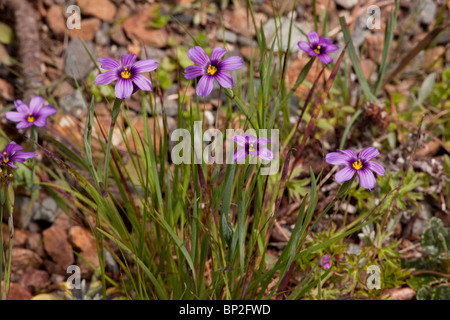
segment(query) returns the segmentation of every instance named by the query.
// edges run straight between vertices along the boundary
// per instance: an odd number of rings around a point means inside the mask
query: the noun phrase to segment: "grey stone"
[[[69,43],[66,52],[65,64],[64,69],[65,73],[70,77],[75,79],[80,80],[87,76],[91,70],[95,67],[93,62],[90,57],[83,44],[78,38],[72,38]],[[92,42],[85,42],[86,47],[96,60],[97,54],[94,47]]]
[[[335,3],[339,6],[340,6],[345,9],[352,9],[356,4],[358,0],[335,0]]]
[[[263,28],[266,38],[267,44],[270,46],[276,37],[276,35],[282,34],[283,36],[281,40],[281,49],[278,44],[278,40],[276,40],[274,50],[277,51],[281,50],[286,52],[289,39],[288,39],[290,24],[290,18],[286,17],[281,17],[281,30],[276,30],[280,28],[280,20],[275,25],[275,20],[272,18],[267,21],[264,25]],[[310,27],[309,24],[298,22],[293,22],[292,29],[290,47],[291,53],[299,52],[298,41],[307,41],[306,36],[298,30],[302,30],[306,33],[310,31]]]
[[[57,204],[53,198],[49,197],[46,197],[40,204],[35,211],[32,219],[35,221],[40,220],[46,221],[50,223],[54,222],[57,216]]]
[[[227,30],[223,31],[224,30],[220,29],[217,32],[216,39],[219,41],[223,41],[224,39],[226,43],[235,43],[238,41],[238,37],[237,34],[231,31]]]
[[[422,10],[421,15],[420,22],[427,25],[434,21],[436,16],[437,10],[437,5],[435,0],[425,0],[418,5],[421,6]]]
[[[78,90],[72,94],[68,96],[62,97],[60,98],[60,102],[59,102],[64,112],[71,114],[79,115],[79,113],[85,110],[86,110],[86,105],[82,95],[80,91]]]
[[[256,41],[253,40],[241,35],[238,35],[237,40],[238,44],[242,46],[255,46],[257,45]]]
[[[141,49],[140,58],[141,60],[148,59],[153,59],[157,62],[159,63],[163,58],[167,56],[167,55],[166,51],[159,49],[147,46],[146,49],[147,49],[148,57],[146,55],[146,51],[144,46],[142,46]]]
[[[96,32],[95,36],[95,40],[97,44],[103,46],[107,46],[110,44],[111,40],[109,34],[110,30],[110,26],[108,23],[104,22],[103,22],[100,29]]]

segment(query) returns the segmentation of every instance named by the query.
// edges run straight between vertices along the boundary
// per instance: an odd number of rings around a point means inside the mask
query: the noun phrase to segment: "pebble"
[[[235,43],[238,41],[238,37],[237,34],[231,31],[227,30],[223,31],[224,30],[221,29],[217,30],[216,38],[217,40],[222,42],[224,39],[226,43]]]
[[[351,9],[355,6],[358,1],[359,0],[335,0],[336,5],[340,6],[345,9]]]
[[[79,39],[73,37],[69,43],[66,51],[67,53],[65,60],[64,72],[71,78],[74,78],[78,80],[81,80],[87,76],[91,70],[95,67],[88,53]],[[94,58],[95,60],[97,56],[96,51],[92,42],[84,42],[87,48]]]
[[[435,0],[425,0],[419,3],[419,5],[423,8],[421,13],[420,20],[421,23],[427,25],[433,22],[435,19],[437,11],[437,5]]]
[[[275,44],[274,50],[277,51],[281,50],[286,52],[289,40],[288,36],[290,27],[290,18],[282,17],[281,20],[281,31],[279,30],[280,26],[280,21],[275,22],[275,18],[271,18],[264,24],[263,28],[267,43],[269,48],[276,37],[276,35],[280,33],[284,35],[281,40],[281,49],[278,45],[278,40]],[[305,35],[304,35],[298,30],[309,30],[310,26],[304,23],[300,22],[293,22],[291,35],[290,48],[291,53],[295,53],[300,50],[298,46],[298,41],[308,41]],[[292,40],[295,39],[295,41]]]
[[[109,46],[111,41],[111,39],[109,35],[110,30],[110,26],[107,22],[103,22],[101,25],[101,28],[96,32],[95,37],[95,41],[98,45],[103,46]]]
[[[51,223],[55,222],[56,216],[57,204],[55,200],[50,197],[46,197],[39,205],[34,212],[32,219],[32,220],[37,221],[42,220]]]
[[[94,1],[88,0],[78,0],[77,3],[80,8],[82,15],[91,15],[96,17],[104,21],[112,23],[114,20],[117,10],[116,6],[109,0],[98,0]]]
[[[81,93],[78,89],[73,94],[66,96],[60,98],[60,102],[59,103],[61,106],[64,112],[67,113],[77,115],[81,114],[86,108],[85,102]]]
[[[62,268],[66,268],[74,263],[74,256],[72,252],[72,248],[70,244],[67,239],[66,232],[62,229],[53,225],[52,227],[46,229],[43,233],[44,246],[45,250],[55,263]]]

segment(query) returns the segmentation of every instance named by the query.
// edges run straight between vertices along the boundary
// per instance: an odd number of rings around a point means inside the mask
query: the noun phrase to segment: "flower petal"
[[[45,105],[47,106],[42,107],[36,115],[36,117],[47,117],[52,115],[56,113],[57,111],[57,109],[53,106],[49,105]]]
[[[331,152],[326,155],[325,160],[328,163],[334,165],[350,165],[353,159],[348,155],[335,152]]]
[[[211,57],[211,64],[216,65],[223,56],[224,56],[227,51],[226,49],[220,47],[216,47],[212,50]]]
[[[36,114],[43,105],[44,104],[44,100],[42,97],[38,96],[34,96],[31,100],[29,105],[30,107],[30,112],[34,114],[32,115]]]
[[[24,113],[28,114],[30,111],[29,112],[29,107],[23,102],[19,99],[18,99],[14,101],[14,104],[18,112]]]
[[[233,158],[233,160],[237,162],[243,160],[248,154],[245,149],[246,148],[240,148],[234,153]]]
[[[193,65],[187,67],[184,72],[184,75],[186,79],[193,79],[198,77],[204,74],[203,72],[203,68],[201,66]]]
[[[113,70],[118,68],[121,66],[119,62],[112,58],[109,57],[105,57],[99,60],[99,61],[101,64],[101,68],[107,70]]]
[[[205,75],[204,74],[198,83],[196,90],[197,95],[204,97],[208,96],[211,92],[213,88],[214,77],[213,76]]]
[[[39,117],[33,122],[31,123],[37,127],[43,127],[47,125],[47,118],[45,117]]]
[[[335,176],[336,182],[341,183],[350,180],[353,176],[356,170],[349,166],[347,166],[337,172],[336,172]],[[361,171],[360,169],[359,171]]]
[[[218,69],[221,71],[233,71],[238,69],[242,67],[243,65],[243,61],[241,57],[237,56],[233,56],[224,59],[217,64]]]
[[[154,71],[158,66],[158,64],[155,60],[151,59],[147,59],[138,61],[133,65],[132,70],[135,73],[141,73]]]
[[[19,122],[16,126],[17,129],[25,129],[30,127],[34,124],[33,122],[23,121],[24,122]]]
[[[204,50],[200,46],[196,46],[188,50],[187,54],[190,59],[196,64],[200,66],[203,66],[210,63],[210,61]]]
[[[12,141],[5,147],[4,152],[6,152],[8,156],[9,156],[16,152],[25,149],[20,145],[18,144],[13,141]]]
[[[308,39],[311,45],[314,47],[319,43],[319,38],[318,34],[314,31],[310,31],[312,32],[309,32],[307,36],[308,36]]]
[[[350,157],[350,161],[353,162],[357,160],[357,156],[354,150],[350,149],[346,149],[342,150],[341,149],[337,149],[338,152],[341,152],[349,156]]]
[[[324,45],[322,44],[329,45],[333,43],[333,41],[332,40],[328,38],[323,36],[324,37],[320,37],[319,40],[319,45]]]
[[[370,190],[373,189],[376,185],[376,180],[371,170],[367,168],[362,168],[364,169],[358,170],[359,181],[361,186],[362,187]]]
[[[132,65],[136,58],[136,54],[124,54],[126,55],[122,55],[121,60],[122,66],[125,67],[131,68]]]
[[[331,53],[337,51],[339,48],[339,46],[334,44],[327,44],[329,45],[325,45],[323,51],[321,52],[326,53]]]
[[[363,161],[367,161],[372,159],[379,155],[379,152],[377,148],[373,147],[368,147],[360,152],[359,154],[359,158]]]
[[[18,167],[13,164],[13,161],[10,161],[6,163],[6,165],[14,169],[18,169]]]
[[[129,98],[131,95],[133,91],[133,82],[129,79],[118,79],[118,80],[115,86],[115,93],[116,97],[120,99]]]
[[[27,118],[27,114],[25,113],[18,112],[12,111],[8,111],[10,112],[6,112],[5,115],[6,119],[7,119],[11,121],[17,122],[22,121],[26,121]]]
[[[245,135],[236,135],[232,136],[233,140],[239,145],[241,146],[245,146],[246,140]]]
[[[136,86],[145,91],[152,91],[152,84],[150,80],[148,78],[141,74],[135,74],[134,76],[133,74],[132,80]]]
[[[319,58],[322,62],[323,63],[327,65],[333,62],[333,61],[332,57],[325,53],[322,53],[318,55]]]
[[[317,56],[317,54],[311,47],[309,43],[303,41],[299,41],[298,44],[299,48],[307,53],[308,55],[313,56]]]
[[[263,147],[258,149],[257,156],[258,156],[262,159],[267,161],[271,161],[273,159],[273,155],[272,151],[265,147]]]
[[[231,75],[225,72],[219,71],[214,76],[214,77],[223,88],[228,88],[228,89],[233,87],[233,79]]]
[[[247,143],[249,143],[256,144],[257,142],[257,137],[253,136],[254,135],[245,134],[244,136],[245,138]]]
[[[95,85],[107,85],[116,80],[119,79],[117,72],[113,71],[107,71],[109,72],[102,73],[97,75],[94,82]]]
[[[258,138],[257,140],[257,144],[260,146],[265,145],[270,143],[270,140],[266,138]]]
[[[385,172],[385,168],[380,164],[376,162],[372,161],[369,161],[364,164],[364,167],[369,169],[373,171],[379,175],[384,176]]]
[[[30,158],[32,158],[36,156],[37,155],[33,152],[18,152],[11,157],[11,161],[16,161],[22,163],[26,160]]]

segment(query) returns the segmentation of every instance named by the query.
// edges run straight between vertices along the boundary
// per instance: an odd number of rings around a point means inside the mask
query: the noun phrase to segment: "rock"
[[[121,24],[120,24],[113,26],[110,30],[110,34],[111,40],[120,45],[126,45],[130,42],[129,41],[126,37]]]
[[[219,41],[223,41],[224,39],[226,43],[236,43],[238,39],[238,38],[237,34],[231,31],[227,30],[223,31],[224,30],[220,29],[218,31],[217,29],[216,39]]]
[[[9,294],[8,292],[7,300],[31,300],[32,296],[30,292],[29,292],[19,284],[17,283],[10,283]],[[3,280],[2,282],[2,287],[3,285]]]
[[[367,52],[368,57],[373,61],[379,64],[381,63],[383,49],[384,47],[384,36],[380,34],[369,33],[366,37],[365,40],[364,47],[365,45],[364,51]]]
[[[62,97],[70,95],[74,93],[75,89],[68,81],[62,81],[64,82],[60,82],[55,88],[52,93],[53,94],[57,97]]]
[[[63,213],[58,215],[54,223],[53,222],[53,226],[56,226],[60,228],[65,231],[69,230],[73,225],[72,219],[70,217]]]
[[[361,62],[361,66],[364,76],[365,79],[369,81],[369,82],[375,80],[376,82],[376,75],[377,65],[372,60],[368,59],[363,59]],[[370,76],[370,80],[369,78]]]
[[[24,247],[28,234],[27,232],[17,228],[15,228],[13,237],[12,241],[13,243],[13,247]],[[2,226],[3,238],[3,243],[6,248],[9,244],[9,228],[7,224],[3,222]]]
[[[286,76],[287,81],[290,87],[294,85],[296,81],[298,76],[304,67],[309,61],[310,57],[304,53],[300,59],[296,59],[288,68]],[[322,67],[320,60],[316,59],[311,67],[310,71],[307,75],[305,80],[312,84],[316,79]],[[310,89],[305,84],[301,84],[295,92],[297,94],[301,97],[306,97]],[[328,78],[330,74],[330,70],[325,69],[323,73],[321,78],[318,83],[318,88],[323,84],[324,80]]]
[[[292,30],[291,34],[290,49],[291,53],[297,52],[300,50],[298,46],[298,41],[308,41],[306,36],[302,34],[299,30],[308,30],[312,28],[310,26],[300,22],[293,22]],[[271,18],[264,24],[263,28],[267,43],[269,48],[277,35],[277,31],[280,27],[280,22],[278,18],[275,25],[275,19]],[[278,30],[278,35],[280,32],[284,35],[288,35],[290,27],[290,18],[282,17],[281,20],[281,30],[282,31]],[[282,37],[281,48],[279,48],[278,44],[278,40],[275,44],[274,50],[277,51],[281,50],[285,52],[287,48],[289,40],[287,36]]]
[[[25,247],[37,253],[40,257],[44,258],[45,256],[45,251],[44,251],[42,235],[40,233],[36,233],[32,232],[33,233],[29,233],[27,238],[26,241]]]
[[[50,282],[50,276],[46,271],[42,270],[38,270],[30,267],[26,269],[19,281],[19,284],[23,287],[27,289],[34,294],[38,292],[47,286]]]
[[[70,265],[74,264],[74,257],[70,243],[67,240],[66,234],[64,230],[56,226],[53,226],[43,231],[43,235],[44,245],[45,250],[55,263],[59,266],[65,269]]]
[[[247,18],[247,11],[245,7],[239,7],[232,10],[228,10],[224,11],[223,16],[224,27],[238,34],[249,36],[253,37],[256,33],[251,17]],[[265,14],[255,12],[255,20],[259,29],[261,23],[265,24],[268,18]]]
[[[142,10],[136,14],[131,16],[123,22],[123,28],[127,36],[131,39],[136,43],[143,43],[143,44],[158,48],[162,48],[167,46],[169,37],[167,31],[163,28],[159,29],[155,29],[151,28],[148,22],[155,17],[154,8],[156,6],[152,5]]]
[[[36,209],[33,215],[32,220],[37,221],[41,220],[44,221],[49,222],[50,224],[54,222],[56,218],[57,210],[57,204],[53,198],[51,197],[46,197],[39,205]]]
[[[67,28],[66,24],[66,20],[63,13],[63,7],[59,5],[52,5],[48,10],[47,12],[46,19],[48,25],[51,31],[58,37],[63,37]]]
[[[104,22],[101,25],[101,26],[100,30],[97,31],[95,35],[95,41],[98,45],[103,46],[109,46],[111,40],[109,34],[110,31],[110,27],[108,23]]]
[[[20,274],[29,267],[38,268],[42,265],[42,260],[39,255],[32,251],[28,249],[22,248],[12,248],[11,272],[16,274]]]
[[[345,9],[351,9],[355,6],[358,1],[359,0],[335,0],[336,5],[337,5]]]
[[[12,84],[2,79],[0,79],[0,97],[3,98],[8,101],[13,101],[14,99],[14,88]]]
[[[431,23],[435,20],[437,11],[437,4],[435,0],[424,0],[419,3],[419,6],[423,8],[421,12],[420,21],[423,24],[427,25]]]
[[[70,77],[75,79],[80,80],[87,76],[91,70],[95,67],[89,55],[80,40],[76,38],[70,40],[66,51],[67,53],[65,60],[64,72]],[[87,48],[94,58],[95,60],[97,55],[94,46],[92,42],[85,42]]]
[[[97,32],[100,28],[102,23],[98,18],[90,18],[86,19],[82,19],[81,22],[81,28],[79,29],[73,29],[69,31],[69,36],[72,38],[78,38],[82,39],[86,41],[93,41],[95,36]]]
[[[426,70],[431,69],[429,68],[437,69],[442,67],[442,61],[441,57],[444,56],[446,51],[444,46],[436,46],[425,51],[424,59],[423,64],[423,68]]]
[[[59,104],[61,105],[64,112],[69,114],[78,115],[81,113],[86,110],[86,105],[83,97],[80,91],[78,90],[76,91],[70,95],[63,97],[60,98]]]
[[[74,226],[69,229],[68,238],[73,247],[79,251],[85,251],[92,250],[92,249],[96,250],[96,245],[95,240],[92,234],[86,229],[80,226]]]
[[[412,235],[417,237],[421,237],[423,233],[429,226],[429,221],[433,215],[431,206],[428,203],[424,202],[421,206],[421,210],[418,211],[418,217],[415,219],[412,230]]]
[[[82,251],[79,253],[81,257],[77,257],[76,265],[80,267],[81,274],[81,277],[87,279],[91,278],[95,270],[99,268],[101,266],[100,265],[96,249],[87,251]]]
[[[82,15],[91,15],[96,17],[104,21],[112,23],[117,12],[117,8],[111,1],[107,0],[98,0],[94,1],[88,0],[78,0],[77,3],[80,8]]]

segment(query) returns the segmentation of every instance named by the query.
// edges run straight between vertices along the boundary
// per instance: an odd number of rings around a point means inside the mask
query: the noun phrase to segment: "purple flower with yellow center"
[[[117,80],[115,87],[115,94],[117,98],[122,99],[131,97],[131,95],[140,89],[144,91],[152,91],[152,81],[140,73],[151,72],[157,68],[157,62],[152,59],[147,59],[134,62],[136,58],[136,54],[126,54],[121,57],[121,62],[119,62],[114,59],[108,57],[104,57],[98,61],[101,63],[101,69],[110,70],[97,76],[93,84],[100,85],[107,85]]]
[[[242,58],[235,56],[230,57],[220,60],[228,50],[216,46],[211,52],[211,60],[200,46],[196,46],[190,49],[189,48],[187,55],[197,65],[189,66],[185,69],[184,73],[185,79],[193,79],[202,76],[197,85],[196,92],[198,96],[204,97],[209,95],[213,89],[214,79],[218,82],[221,87],[229,89],[233,87],[233,77],[225,71],[233,71],[242,67],[243,63]]]
[[[8,166],[14,169],[17,169],[18,167],[14,165],[14,161],[21,163],[25,162],[27,159],[35,157],[37,155],[33,152],[17,152],[24,149],[23,147],[17,144],[13,141],[12,140],[5,148],[1,155],[1,166]]]
[[[237,144],[244,148],[238,148],[238,150],[234,153],[233,158],[234,161],[240,161],[250,154],[259,157],[264,160],[269,161],[273,159],[273,153],[267,148],[262,146],[269,144],[271,141],[265,138],[261,138],[257,139],[255,136],[249,135],[243,134],[245,135],[234,135],[232,138]]]
[[[328,255],[326,254],[325,254],[319,263],[321,267],[323,267],[325,269],[330,269],[331,267],[330,259]]]
[[[336,51],[340,48],[338,45],[333,44],[333,41],[326,37],[319,37],[315,31],[308,32],[308,37],[309,43],[304,41],[299,41],[298,44],[299,48],[307,53],[311,56],[318,56],[321,61],[327,65],[334,61],[328,54]]]
[[[34,96],[30,101],[29,107],[25,103],[20,100],[15,100],[14,103],[17,111],[10,111],[5,114],[6,118],[11,121],[19,122],[16,127],[18,129],[25,129],[29,127],[34,125],[38,127],[42,127],[46,126],[47,122],[47,117],[57,112],[57,110],[54,106],[48,105],[44,105],[44,99],[39,96]]]
[[[376,186],[376,180],[373,171],[379,175],[384,176],[385,170],[383,166],[378,163],[371,160],[380,154],[376,147],[368,147],[360,152],[358,156],[356,154],[353,150],[349,149],[345,150],[337,150],[337,152],[328,153],[325,158],[326,162],[335,165],[344,165],[345,167],[337,172],[335,176],[337,182],[340,183],[350,180],[357,171],[361,187],[371,190]]]

